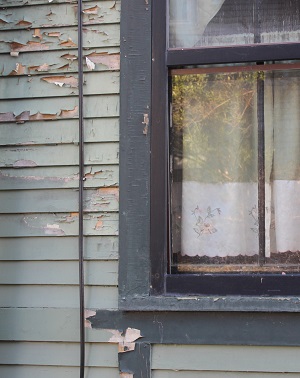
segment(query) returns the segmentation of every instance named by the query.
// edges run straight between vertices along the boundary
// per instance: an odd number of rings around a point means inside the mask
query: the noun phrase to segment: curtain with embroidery
[[[173,173],[180,171],[180,180],[174,180],[172,187],[172,217],[173,251],[189,256],[254,256],[258,254],[258,162],[257,158],[258,144],[258,131],[257,82],[263,82],[264,90],[263,108],[264,112],[265,147],[265,242],[266,258],[278,253],[300,251],[300,150],[300,70],[290,70],[287,62],[286,69],[263,72],[259,71],[225,72],[173,76],[173,135],[172,139]],[[206,14],[205,22],[193,22],[187,34],[182,32],[184,21],[178,21],[183,7],[181,0],[170,0],[171,23],[170,30],[170,47],[184,47],[254,43],[280,43],[300,40],[300,5],[294,0],[286,2],[266,0],[260,14],[260,27],[258,31],[254,13],[255,1],[210,1],[192,0],[195,11],[194,20]]]

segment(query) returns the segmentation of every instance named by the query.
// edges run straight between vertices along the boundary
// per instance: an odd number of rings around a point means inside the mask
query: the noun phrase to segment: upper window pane
[[[278,0],[187,0],[170,0],[169,43],[169,48],[183,48],[214,46],[239,45],[258,43],[275,43],[296,42],[300,41],[300,0],[290,0],[286,1]]]

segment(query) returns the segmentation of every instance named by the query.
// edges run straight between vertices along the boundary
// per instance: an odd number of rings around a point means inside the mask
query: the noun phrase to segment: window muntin
[[[298,107],[300,96],[300,73],[298,64],[266,64],[262,66],[239,66],[173,70],[172,77],[171,178],[171,216],[172,232],[171,245],[172,251],[171,272],[278,272],[282,273],[299,271],[300,241],[298,230],[300,226],[300,185],[299,152],[300,134],[299,127],[300,115]]]
[[[188,0],[184,1],[180,0],[170,0],[169,44],[170,48],[182,48],[236,45],[241,45],[259,43],[276,43],[295,42],[299,41],[300,31],[300,4],[298,0],[291,0],[287,1],[277,0],[252,0],[248,1],[240,0]]]

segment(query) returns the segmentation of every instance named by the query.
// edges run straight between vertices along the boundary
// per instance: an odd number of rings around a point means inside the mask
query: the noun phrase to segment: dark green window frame
[[[166,265],[168,237],[166,230],[168,226],[167,207],[167,186],[166,169],[167,154],[166,141],[161,136],[161,127],[167,134],[167,68],[187,64],[199,64],[199,56],[189,49],[181,52],[174,50],[165,55],[165,25],[166,3],[160,0],[132,1],[122,3],[121,26],[121,124],[120,157],[120,272],[119,288],[120,296],[119,307],[125,310],[180,310],[193,311],[197,310],[208,311],[284,311],[299,312],[299,297],[278,297],[199,295],[195,296],[168,294],[165,289]],[[276,49],[276,59],[285,59],[287,54],[278,44],[274,46],[257,46],[255,60],[268,60]],[[200,63],[219,63],[220,49],[212,49]],[[223,48],[223,62],[241,61],[241,57],[235,59],[232,49]],[[251,61],[245,46],[235,48],[236,57],[244,56],[242,61]],[[299,58],[299,45],[289,44],[289,59]],[[156,169],[160,162],[163,169]]]

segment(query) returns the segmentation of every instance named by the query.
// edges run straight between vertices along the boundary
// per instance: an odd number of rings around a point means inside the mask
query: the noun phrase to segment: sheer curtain
[[[206,75],[183,78],[176,84],[180,95],[175,96],[173,107],[173,122],[176,128],[177,117],[182,139],[182,157],[179,157],[182,173],[182,204],[180,224],[181,232],[181,254],[191,256],[221,256],[254,255],[258,254],[257,135],[257,93],[256,88],[258,77],[253,73],[233,74]],[[264,91],[265,157],[266,182],[265,187],[265,197],[266,257],[279,252],[294,252],[300,250],[300,83],[300,70],[288,70],[288,63],[285,71],[272,71],[263,73]],[[255,34],[251,9],[253,1],[248,2],[228,0],[224,1],[192,0],[184,2],[180,0],[170,0],[171,17],[170,36],[171,47],[185,47],[253,43]],[[299,2],[289,1],[289,7],[276,0],[267,0],[264,11],[265,28],[259,37],[260,42],[269,43],[300,41]],[[176,24],[176,17],[183,12],[182,7],[193,3],[194,17],[188,29],[184,29],[185,23],[181,21]],[[240,6],[237,13],[227,13],[238,2]],[[288,15],[289,22],[284,22],[283,17]],[[219,26],[225,16],[224,28]],[[248,9],[243,14],[243,7]],[[191,92],[191,83],[194,88]]]

